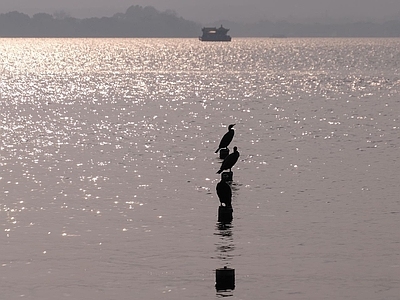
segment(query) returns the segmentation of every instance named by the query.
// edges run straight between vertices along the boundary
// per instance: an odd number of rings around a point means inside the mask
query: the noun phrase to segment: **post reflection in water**
[[[216,229],[215,235],[220,236],[220,240],[216,243],[217,251],[217,257],[224,262],[225,265],[230,265],[231,262],[233,258],[233,254],[231,253],[235,248],[235,246],[233,240],[233,231],[232,233],[233,225],[231,224],[219,223],[216,225],[217,231]]]
[[[233,291],[235,287],[234,276],[234,270],[232,267],[233,253],[232,253],[235,249],[235,245],[233,239],[233,225],[224,223],[217,223],[216,227],[216,231],[214,234],[220,237],[216,244],[217,258],[222,261],[223,268],[229,268],[225,270],[221,269],[216,269],[216,283],[215,287],[217,292],[217,297],[226,297],[233,296]]]
[[[226,297],[233,296],[233,291],[235,288],[235,277],[233,265],[234,251],[236,247],[234,241],[233,235],[233,231],[234,225],[230,222],[218,222],[216,225],[216,229],[214,235],[218,236],[219,238],[215,244],[216,246],[217,257],[221,264],[216,271],[216,289],[218,297]],[[233,195],[237,196],[240,187],[236,184],[230,183],[230,187],[232,188]],[[234,206],[234,203],[231,204]]]

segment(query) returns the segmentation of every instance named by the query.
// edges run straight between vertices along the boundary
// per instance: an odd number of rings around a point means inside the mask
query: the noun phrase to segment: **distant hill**
[[[14,11],[4,14],[0,14],[0,36],[5,37],[194,37],[199,35],[201,25],[177,16],[173,11],[160,12],[151,6],[143,7],[135,5],[128,8],[125,13],[118,13],[111,17],[79,19],[66,16],[58,17],[58,18],[46,13],[39,13],[32,16],[32,18],[25,14]]]
[[[204,25],[186,20],[178,16],[172,11],[161,12],[151,6],[143,7],[136,5],[128,8],[125,13],[118,13],[111,17],[78,19],[59,13],[54,16],[46,13],[39,13],[31,16],[15,11],[0,15],[0,37],[148,37],[197,38],[201,33],[201,29]],[[400,19],[381,23],[367,22],[358,22],[342,24],[314,23],[293,23],[285,21],[272,22],[267,20],[263,20],[249,24],[225,21],[220,21],[214,24],[206,25],[219,27],[222,23],[225,28],[230,28],[230,34],[233,38],[238,37],[400,37]]]

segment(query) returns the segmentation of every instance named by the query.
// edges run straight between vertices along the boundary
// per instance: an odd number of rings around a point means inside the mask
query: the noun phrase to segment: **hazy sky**
[[[341,20],[345,18],[356,20],[380,20],[387,18],[400,17],[400,0],[0,0],[0,14],[16,10],[31,15],[40,12],[44,12],[52,14],[57,11],[64,11],[73,17],[79,18],[109,16],[119,12],[125,12],[130,5],[138,5],[145,6],[150,5],[161,11],[168,9],[176,11],[178,15],[190,20],[205,23],[224,19],[244,21],[248,22],[266,18],[271,20],[296,18],[300,19],[313,18]]]

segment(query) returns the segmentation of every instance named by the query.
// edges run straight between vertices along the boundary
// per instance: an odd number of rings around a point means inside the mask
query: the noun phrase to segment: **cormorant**
[[[231,168],[234,166],[238,159],[240,155],[238,151],[236,145],[233,149],[234,151],[226,157],[222,163],[220,168],[218,172],[217,172],[218,174],[222,173],[222,171],[229,169],[231,172]]]
[[[233,126],[235,126],[235,124],[230,124],[228,127],[228,132],[223,136],[221,140],[218,149],[214,152],[217,153],[220,149],[227,148],[228,146],[231,142],[234,136],[234,133]]]
[[[222,207],[222,204],[225,204],[226,207],[232,207],[232,203],[231,205],[232,199],[232,193],[231,189],[229,185],[225,180],[221,180],[217,185],[216,187],[216,191],[220,201]]]

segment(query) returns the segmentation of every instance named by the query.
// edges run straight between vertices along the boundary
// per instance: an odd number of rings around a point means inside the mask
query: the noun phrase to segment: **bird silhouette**
[[[234,151],[226,157],[222,163],[220,168],[218,172],[217,173],[219,174],[228,169],[231,171],[231,169],[236,163],[240,155],[240,154],[237,150],[237,149],[236,145],[233,149]]]
[[[227,148],[228,146],[231,142],[234,136],[234,133],[233,126],[235,126],[235,124],[230,124],[228,127],[228,132],[225,133],[221,140],[218,149],[214,152],[217,153],[220,149]]]
[[[216,191],[220,201],[222,207],[222,204],[225,204],[226,207],[232,207],[232,203],[231,205],[232,199],[232,193],[231,189],[229,185],[225,180],[221,180],[217,185],[216,187]]]

